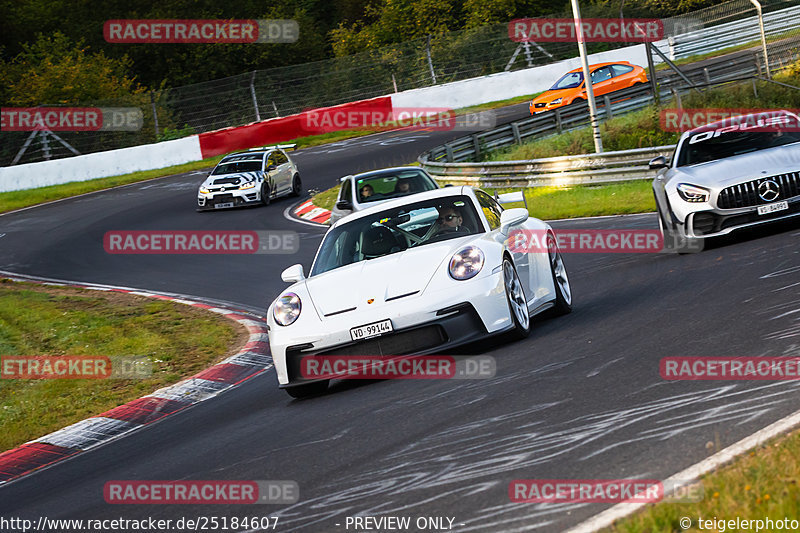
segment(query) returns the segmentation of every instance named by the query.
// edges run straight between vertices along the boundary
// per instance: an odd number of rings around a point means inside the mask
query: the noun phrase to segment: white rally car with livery
[[[302,183],[298,169],[285,150],[296,148],[296,144],[289,144],[257,148],[247,151],[226,156],[219,162],[199,188],[197,200],[197,211],[202,211],[238,207],[249,205],[268,205],[271,200],[283,196],[299,196],[302,191]]]

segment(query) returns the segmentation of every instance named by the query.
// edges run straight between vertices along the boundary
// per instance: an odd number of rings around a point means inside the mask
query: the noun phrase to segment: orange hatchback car
[[[619,62],[599,63],[590,66],[593,90],[596,97],[641,83],[648,83],[647,73],[643,68],[624,61]],[[563,76],[549,89],[531,101],[529,107],[531,115],[586,100],[586,92],[582,68],[576,68]]]

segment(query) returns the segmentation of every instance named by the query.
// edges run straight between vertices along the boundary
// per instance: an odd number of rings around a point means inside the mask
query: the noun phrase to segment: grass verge
[[[595,216],[637,213],[655,211],[655,207],[650,180],[639,180],[627,182],[601,185],[581,186],[568,188],[550,187],[537,187],[524,189],[529,211],[532,216],[546,220]],[[331,209],[335,203],[339,187],[335,187],[311,197],[316,206]],[[497,189],[498,193],[520,189],[510,189]],[[494,193],[495,189],[486,189],[489,193]]]
[[[53,355],[147,356],[152,364],[152,376],[145,379],[48,379],[30,380],[0,379],[0,408],[3,424],[0,434],[0,451],[6,450],[86,418],[103,412],[203,370],[215,362],[235,353],[247,339],[247,332],[223,316],[176,303],[112,292],[102,292],[63,287],[47,287],[3,279],[0,284],[0,356]]]
[[[696,531],[740,531],[735,527],[729,527],[727,520],[739,518],[746,519],[799,519],[800,511],[800,434],[796,431],[786,436],[780,437],[756,449],[702,478],[704,497],[700,503],[662,503],[650,505],[629,517],[618,521],[611,527],[602,531],[617,533]],[[725,525],[704,523],[702,528],[698,524],[698,517],[705,519],[726,519]],[[685,517],[691,518],[691,528],[681,527],[680,520]],[[762,528],[762,531],[784,531],[792,528]],[[742,528],[741,531],[756,531],[752,528]]]

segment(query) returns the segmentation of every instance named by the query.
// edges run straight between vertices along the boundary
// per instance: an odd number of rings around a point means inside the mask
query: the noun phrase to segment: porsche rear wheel
[[[558,249],[554,235],[548,233],[548,253],[551,272],[554,284],[554,288],[556,296],[552,310],[552,314],[559,315],[570,313],[572,309],[572,299],[571,288],[566,269],[564,265],[563,259]]]
[[[510,336],[520,339],[527,337],[530,332],[531,326],[529,313],[523,287],[513,264],[508,258],[504,258],[503,265],[503,272],[505,291],[510,313],[514,327]]]
[[[329,380],[323,380],[306,384],[285,388],[286,391],[291,397],[299,399],[321,395],[327,391]]]

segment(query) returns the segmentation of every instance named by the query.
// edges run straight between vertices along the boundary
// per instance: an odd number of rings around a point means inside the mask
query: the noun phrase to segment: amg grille
[[[777,197],[771,201],[784,200],[795,196],[800,195],[800,173],[795,172],[762,178],[737,185],[725,188],[719,194],[717,201],[718,208],[727,209],[744,207],[748,207],[770,203],[759,197],[759,186],[764,182],[770,180],[774,181],[779,187],[779,193]]]

